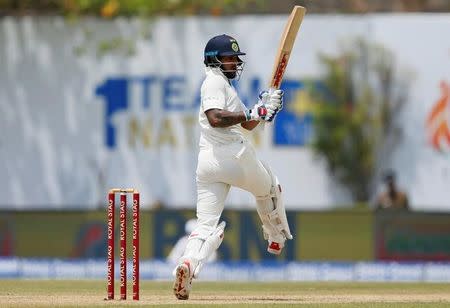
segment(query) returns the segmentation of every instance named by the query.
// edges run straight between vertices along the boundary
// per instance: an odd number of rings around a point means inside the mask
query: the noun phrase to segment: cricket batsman
[[[283,90],[262,91],[258,101],[251,109],[247,109],[238,96],[230,80],[240,77],[244,63],[241,58],[245,53],[241,51],[237,41],[232,37],[224,34],[214,37],[207,42],[204,52],[204,60],[206,77],[201,87],[201,101],[199,113],[200,134],[198,164],[196,172],[197,194],[197,225],[190,235],[185,251],[174,271],[175,279],[173,287],[175,296],[181,300],[188,300],[193,278],[197,277],[205,261],[221,244],[224,235],[225,221],[219,222],[224,207],[224,203],[231,186],[238,187],[253,194],[256,200],[257,211],[261,220],[264,237],[268,242],[268,252],[276,255],[280,254],[287,239],[292,239],[282,199],[281,187],[277,178],[267,164],[259,160],[252,145],[244,136],[243,129],[252,130],[261,122],[271,122],[283,106]]]

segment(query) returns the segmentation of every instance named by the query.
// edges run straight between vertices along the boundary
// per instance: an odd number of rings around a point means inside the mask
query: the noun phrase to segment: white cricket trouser
[[[272,179],[269,173],[257,158],[253,146],[246,141],[239,141],[224,145],[200,149],[197,171],[197,225],[190,235],[184,255],[181,259],[188,260],[195,277],[197,277],[205,259],[213,253],[221,243],[221,239],[213,236],[224,208],[224,203],[231,186],[239,187],[253,194],[257,200],[257,206],[258,214],[267,214],[273,210],[273,204],[271,198]]]
[[[270,193],[272,184],[270,175],[256,156],[253,146],[247,141],[238,141],[230,144],[208,148],[202,148],[199,154],[197,172],[197,215],[198,221],[197,228],[191,233],[196,235],[202,239],[206,239],[216,227],[218,223],[224,207],[224,203],[231,186],[238,187],[251,193],[257,198],[266,198]]]

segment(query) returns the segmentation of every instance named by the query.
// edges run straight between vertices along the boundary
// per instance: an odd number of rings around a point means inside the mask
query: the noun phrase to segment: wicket
[[[127,286],[127,271],[126,267],[127,263],[126,246],[126,223],[127,201],[127,194],[133,194],[132,215],[132,263],[133,265],[132,278],[133,300],[139,300],[139,204],[140,196],[138,191],[133,189],[111,189],[108,194],[107,223],[107,300],[114,299],[114,269],[115,255],[114,251],[115,239],[114,229],[115,225],[115,197],[116,193],[120,193],[119,220],[119,241],[120,273],[120,300],[126,300]]]

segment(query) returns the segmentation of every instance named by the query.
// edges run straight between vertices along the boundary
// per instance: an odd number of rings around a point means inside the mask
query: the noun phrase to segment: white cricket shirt
[[[234,88],[220,70],[219,68],[205,67],[206,77],[201,86],[201,101],[199,113],[200,135],[199,147],[204,147],[227,144],[239,140],[245,139],[243,129],[240,124],[237,124],[229,127],[221,128],[218,127],[214,128],[210,124],[204,111],[211,109],[220,109],[233,112],[244,111],[246,107],[239,98]]]

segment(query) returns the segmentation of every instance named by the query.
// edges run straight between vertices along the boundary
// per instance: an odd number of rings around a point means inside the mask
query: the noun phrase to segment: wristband
[[[244,112],[245,118],[246,116],[246,121],[250,121],[251,120],[251,116],[249,108],[248,110],[247,108]]]

